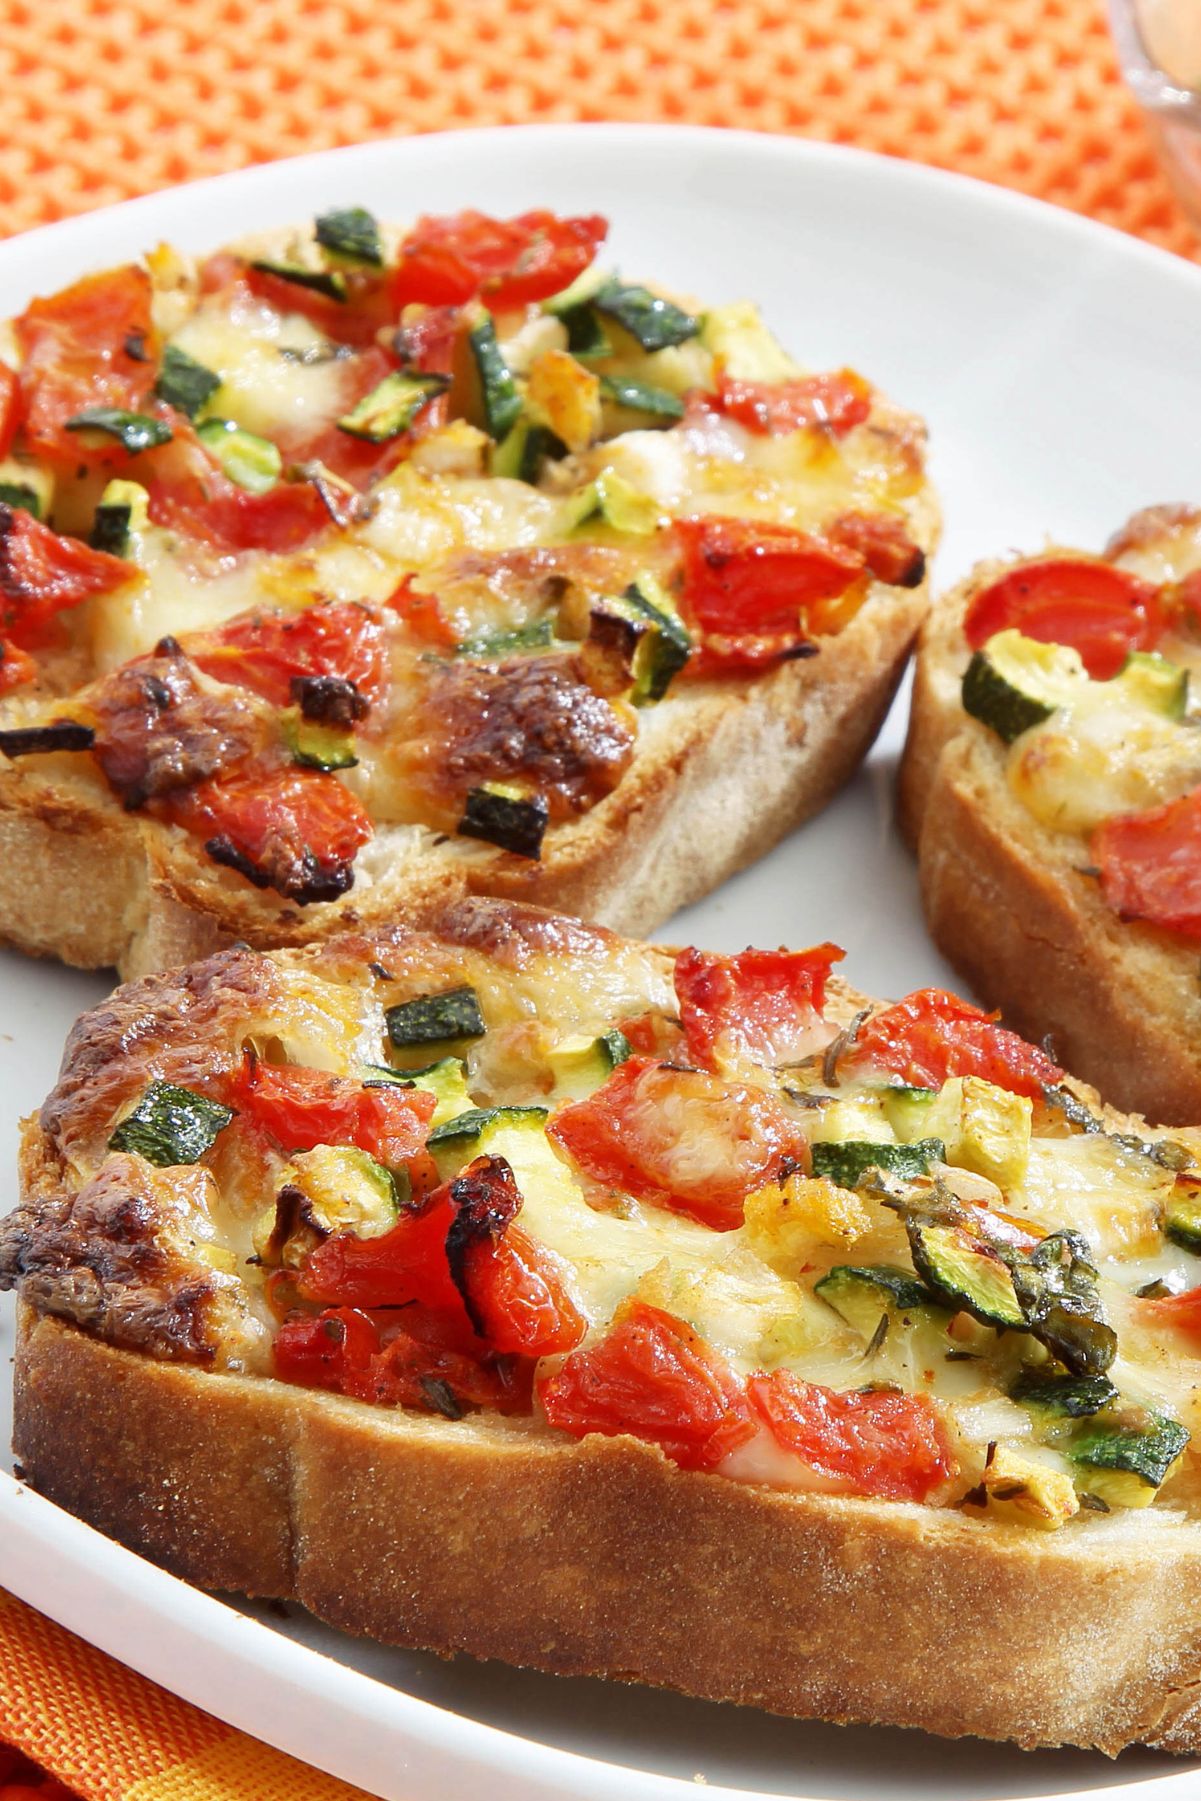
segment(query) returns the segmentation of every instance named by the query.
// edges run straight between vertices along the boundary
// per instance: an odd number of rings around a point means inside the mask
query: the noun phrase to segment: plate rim
[[[228,1667],[215,1686],[229,1692],[215,1705],[213,1675],[188,1669],[180,1651],[172,1680],[147,1667],[160,1645],[139,1656],[111,1647],[119,1632],[78,1626],[81,1586],[99,1584],[116,1600],[141,1586],[164,1598],[154,1615],[178,1636],[198,1637],[232,1666],[273,1670],[272,1682],[286,1683],[289,1671],[317,1668],[339,1690],[338,1718],[366,1726],[384,1709],[413,1714],[410,1741],[441,1761],[446,1801],[473,1779],[466,1766],[487,1775],[495,1801],[509,1801],[500,1777],[530,1801],[559,1801],[566,1791],[587,1801],[610,1801],[618,1786],[635,1784],[648,1801],[679,1801],[697,1788],[691,1781],[607,1761],[477,1720],[387,1684],[269,1628],[107,1538],[0,1470],[0,1584],[121,1662],[241,1730],[342,1780],[364,1782],[322,1750],[313,1721],[300,1722],[306,1748],[297,1749],[297,1721],[270,1731],[247,1719]],[[964,174],[855,147],[765,131],[667,123],[559,122],[471,127],[447,132],[403,134],[259,163],[175,185],[30,228],[0,241],[0,275],[23,272],[69,243],[88,259],[118,220],[122,237],[189,201],[206,203],[230,190],[265,200],[278,191],[302,194],[306,174],[430,156],[479,157],[498,145],[584,141],[726,148],[733,155],[840,170],[965,208],[983,206],[1057,242],[1068,239],[1144,267],[1192,294],[1201,294],[1201,267],[1181,256],[1062,206]],[[1191,1765],[1139,1783],[1071,1791],[1072,1801],[1115,1801],[1126,1793],[1140,1801],[1180,1801],[1197,1768]],[[714,1801],[799,1801],[771,1791],[705,1784]],[[37,1586],[47,1555],[58,1564],[35,1598],[25,1590]],[[1047,1794],[1027,1801],[1066,1801],[1063,1795]]]

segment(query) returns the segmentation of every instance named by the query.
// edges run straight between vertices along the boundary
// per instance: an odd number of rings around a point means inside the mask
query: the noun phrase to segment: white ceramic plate
[[[1046,535],[1097,547],[1131,509],[1155,501],[1201,497],[1201,271],[1105,229],[988,187],[894,162],[791,140],[689,129],[614,126],[509,129],[384,143],[273,165],[130,203],[0,244],[0,312],[166,237],[196,249],[336,203],[362,203],[393,219],[472,206],[507,215],[536,205],[609,214],[620,266],[716,301],[753,295],[791,349],[816,367],[852,363],[928,419],[948,525],[937,576],[945,585],[981,554],[1038,546]],[[302,1616],[227,1605],[176,1582],[24,1490],[0,1470],[0,1583],[122,1659],[235,1725],[393,1801],[609,1801],[708,1794],[939,1801],[1088,1794],[1151,1801],[1197,1794],[1197,1771],[1155,1754],[1130,1752],[1117,1763],[1076,1752],[1031,1755],[969,1741],[950,1746],[914,1733],[806,1725],[609,1684],[544,1678],[462,1660],[450,1665],[349,1640]],[[861,988],[886,995],[949,977],[921,928],[914,873],[891,828],[890,789],[904,718],[895,711],[867,768],[827,814],[671,927],[669,935],[722,949],[838,938],[848,949],[847,975]],[[9,1187],[17,1118],[44,1097],[74,1013],[103,995],[106,981],[0,954],[0,1131]],[[0,1315],[0,1349],[11,1348],[11,1307]],[[8,1393],[0,1393],[0,1445],[8,1442]]]

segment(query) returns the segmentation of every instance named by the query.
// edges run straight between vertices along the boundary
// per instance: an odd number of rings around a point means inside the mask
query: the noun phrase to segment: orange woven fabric
[[[173,183],[295,153],[402,133],[522,121],[663,120],[761,129],[837,141],[951,168],[1057,202],[1190,256],[1201,252],[1156,163],[1135,106],[1120,83],[1099,0],[609,0],[589,8],[568,0],[212,0],[0,0],[0,236]],[[92,1801],[344,1801],[360,1794],[223,1727],[0,1593],[0,1740],[9,1739]]]
[[[371,1801],[362,1791],[322,1774],[235,1731],[102,1654],[0,1590],[0,1743],[11,1743],[74,1788],[85,1801]]]
[[[749,127],[843,142],[949,167],[1040,196],[1192,255],[1198,247],[1156,164],[1135,106],[1119,82],[1100,0],[609,0],[589,8],[573,0],[235,0],[0,0],[0,235],[179,181],[290,154],[400,133],[535,120],[662,120]]]

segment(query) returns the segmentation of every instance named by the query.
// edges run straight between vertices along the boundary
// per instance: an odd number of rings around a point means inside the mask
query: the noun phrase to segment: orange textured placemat
[[[316,1771],[237,1732],[125,1668],[0,1590],[0,1743],[11,1743],[75,1789],[85,1801],[371,1801],[365,1792]]]
[[[844,142],[953,168],[1066,205],[1190,255],[1198,247],[1156,164],[1135,107],[1118,80],[1101,0],[603,0],[385,0],[0,0],[0,235],[175,182],[286,155],[398,133],[533,120],[663,120],[758,128]]]

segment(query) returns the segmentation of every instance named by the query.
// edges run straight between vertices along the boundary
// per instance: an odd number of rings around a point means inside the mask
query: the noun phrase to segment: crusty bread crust
[[[618,789],[583,818],[551,833],[541,863],[454,842],[448,847],[408,837],[370,882],[361,878],[342,901],[299,908],[210,863],[185,833],[122,812],[116,802],[58,789],[27,762],[0,774],[0,940],[86,968],[115,964],[125,978],[186,962],[239,938],[262,948],[306,942],[353,926],[377,924],[461,892],[490,893],[559,908],[640,936],[760,856],[826,803],[857,766],[882,724],[927,606],[926,590],[876,587],[863,609],[838,636],[823,640],[819,656],[786,664],[760,680],[707,683],[678,704],[673,730],[642,744]],[[932,500],[920,536],[929,544],[937,531]]]
[[[447,1655],[462,1652],[555,1673],[632,1679],[795,1716],[922,1727],[934,1733],[1095,1747],[1112,1754],[1137,1741],[1185,1754],[1201,1750],[1201,1527],[1183,1521],[1116,1516],[1052,1536],[907,1504],[782,1492],[677,1469],[655,1448],[630,1438],[569,1440],[502,1419],[457,1421],[380,1409],[262,1379],[217,1375],[116,1350],[59,1321],[22,1310],[18,1337],[16,1453],[41,1493],[201,1586],[295,1600],[340,1629]]]
[[[904,833],[917,850],[924,912],[936,945],[988,1006],[1000,1007],[1008,1024],[1033,1041],[1049,1035],[1056,1057],[1118,1107],[1158,1123],[1182,1125],[1201,1117],[1201,996],[1195,947],[1149,925],[1122,921],[1103,903],[1094,877],[1084,873],[1080,840],[1047,829],[1011,796],[1005,776],[1005,750],[993,733],[963,712],[959,684],[969,655],[962,634],[962,618],[972,593],[1004,567],[990,561],[937,604],[921,635],[909,733],[897,785]]]

